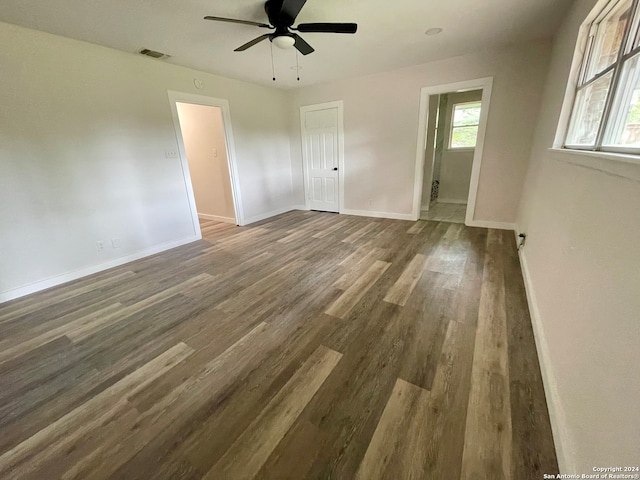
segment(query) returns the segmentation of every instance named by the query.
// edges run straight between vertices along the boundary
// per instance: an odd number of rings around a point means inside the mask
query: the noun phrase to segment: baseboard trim
[[[566,424],[566,417],[560,399],[554,373],[549,361],[549,350],[534,289],[526,256],[521,249],[519,254],[527,299],[540,366],[552,431],[559,467],[561,473],[572,473],[576,471],[571,452],[571,443]]]
[[[212,215],[208,214],[198,213],[198,217],[201,219],[205,220],[209,220],[221,222],[226,223],[236,224],[236,219],[231,217],[227,217]]]
[[[299,207],[301,206],[287,206],[261,214],[251,217],[245,219],[243,225],[248,225],[252,223],[258,222],[293,210],[306,210],[305,206]]]
[[[416,220],[413,214],[403,214],[384,212],[367,211],[355,210],[351,210],[343,209],[340,214],[350,215],[366,217],[379,218],[414,221]]]
[[[473,220],[475,221],[465,223],[467,226],[474,227],[488,228],[492,229],[505,230],[510,230],[515,231],[516,227],[515,223],[497,222],[477,220]]]
[[[458,199],[444,199],[438,198],[436,203],[443,203],[454,204],[467,205],[468,201],[467,199],[462,200]]]
[[[57,286],[97,273],[156,254],[199,240],[203,237],[196,235],[181,240],[170,242],[139,251],[130,255],[74,271],[66,273],[37,282],[0,293],[0,304],[12,300],[51,288]]]

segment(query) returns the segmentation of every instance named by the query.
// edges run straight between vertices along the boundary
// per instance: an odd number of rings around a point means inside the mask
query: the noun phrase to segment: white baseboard
[[[198,217],[201,219],[205,220],[209,220],[221,222],[226,223],[236,224],[236,219],[231,217],[227,217],[212,215],[208,214],[198,213]]]
[[[458,199],[448,199],[438,198],[437,203],[457,204],[465,205],[468,203],[467,199],[462,199],[464,200]]]
[[[197,235],[191,237],[159,245],[122,257],[106,262],[56,276],[37,282],[0,293],[0,303],[6,302],[12,300],[56,286],[112,268],[184,245],[201,239],[201,236]]]
[[[343,209],[340,213],[342,214],[367,217],[392,219],[403,220],[416,221],[414,214],[403,214],[383,212],[368,211],[356,210],[351,210]]]
[[[244,219],[244,223],[241,225],[246,225],[260,221],[294,210],[306,210],[305,206],[299,207],[301,206],[287,206],[261,214],[251,217]]]
[[[509,230],[516,231],[516,223],[497,222],[477,220],[475,220],[471,222],[465,222],[466,226],[475,227],[488,228],[502,230]]]
[[[522,270],[537,352],[540,366],[552,431],[560,472],[567,474],[576,473],[575,465],[572,459],[572,445],[566,425],[566,419],[559,396],[557,384],[553,370],[550,364],[549,350],[535,293],[526,257],[522,249],[519,254]]]

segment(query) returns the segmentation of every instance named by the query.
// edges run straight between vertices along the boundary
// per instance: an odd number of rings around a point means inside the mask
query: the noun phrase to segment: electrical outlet
[[[524,247],[526,243],[527,235],[523,233],[520,233],[518,236],[519,240],[518,245],[518,250],[520,250]]]
[[[165,149],[165,157],[168,158],[172,159],[174,158],[178,158],[179,156],[178,150],[174,148],[169,148]]]
[[[117,249],[121,247],[121,240],[118,238],[113,238],[111,241],[112,247],[113,249]]]
[[[213,151],[213,157],[218,157],[218,152],[217,148],[214,148]]]
[[[96,247],[98,251],[103,251],[104,249],[104,242],[102,241],[97,241],[96,243]]]

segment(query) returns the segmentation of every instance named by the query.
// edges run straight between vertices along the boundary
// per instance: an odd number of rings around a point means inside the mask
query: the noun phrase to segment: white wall
[[[303,203],[303,177],[299,122],[299,106],[338,100],[344,100],[345,146],[345,209],[409,215],[412,211],[420,92],[421,87],[431,86],[493,76],[494,84],[476,210],[476,220],[512,223],[516,220],[517,208],[529,158],[533,131],[536,121],[549,58],[550,44],[543,42],[515,46],[501,50],[453,58],[376,75],[302,88],[293,92],[292,117],[292,155],[294,182],[297,203]]]
[[[229,220],[235,220],[235,216],[229,168],[226,150],[226,144],[222,112],[220,108],[210,106],[185,103],[177,103],[177,107],[180,123],[198,214],[223,218]]]
[[[0,23],[0,201],[0,299],[5,299],[56,280],[60,275],[89,271],[140,253],[195,238],[195,233],[179,159],[166,157],[165,150],[178,150],[167,93],[171,90],[229,99],[245,217],[250,220],[293,205],[289,137],[289,110],[286,92],[232,80],[77,41]],[[194,76],[205,81],[202,91],[194,88]],[[120,238],[121,248],[111,249],[111,238]],[[96,251],[96,240],[105,241],[105,251]]]
[[[594,0],[580,0],[575,3],[556,40],[524,193],[519,221],[520,230],[528,234],[523,260],[528,271],[538,342],[557,442],[563,473],[592,473],[592,467],[637,465],[640,458],[640,347],[640,214],[640,166],[591,160],[583,155],[568,156],[547,151],[553,145],[579,27],[594,4]],[[566,163],[586,161],[594,165],[589,167]]]
[[[469,193],[473,161],[475,149],[450,149],[449,145],[454,105],[460,103],[478,101],[482,100],[482,90],[469,92],[446,94],[447,104],[444,114],[443,143],[443,148],[441,160],[439,195],[438,201],[443,202],[467,203]]]

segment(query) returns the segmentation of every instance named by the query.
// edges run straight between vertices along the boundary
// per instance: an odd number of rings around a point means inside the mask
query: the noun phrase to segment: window
[[[575,98],[564,148],[640,154],[640,0],[611,0],[597,15],[594,21],[588,27],[588,38],[583,46],[584,52],[579,74]]]
[[[450,140],[449,145],[449,149],[471,148],[475,148],[477,141],[481,110],[481,102],[472,102],[453,105],[453,111]]]

